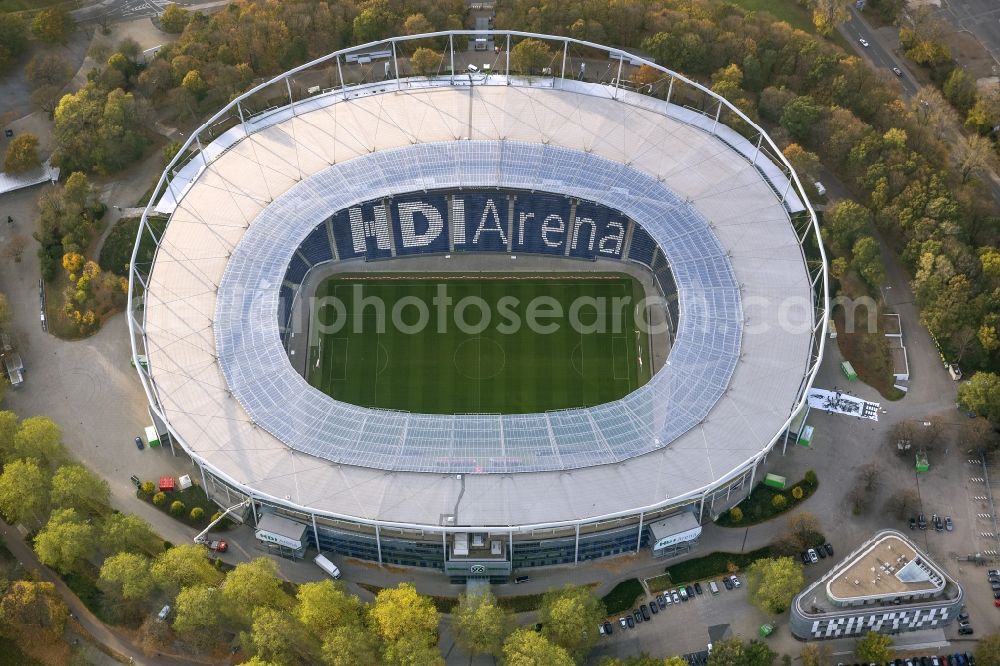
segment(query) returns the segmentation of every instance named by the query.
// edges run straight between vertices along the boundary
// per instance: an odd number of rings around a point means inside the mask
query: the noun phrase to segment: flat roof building
[[[801,639],[834,638],[861,634],[871,631],[883,633],[898,633],[946,625],[955,619],[964,600],[964,592],[960,585],[902,534],[893,530],[883,530],[875,534],[827,573],[824,577],[810,585],[794,599],[790,619],[792,634]]]

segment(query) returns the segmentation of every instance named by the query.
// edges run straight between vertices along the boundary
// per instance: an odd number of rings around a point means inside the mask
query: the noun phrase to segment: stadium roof
[[[634,94],[613,93],[607,86],[568,81],[564,90],[521,84],[378,89],[365,96],[326,95],[274,113],[245,138],[239,125],[188,165],[158,206],[175,210],[161,241],[145,295],[145,348],[157,402],[186,449],[222,476],[272,498],[337,516],[399,524],[436,525],[440,515],[455,514],[455,525],[538,525],[622,514],[691,496],[737,474],[771,445],[802,395],[811,362],[814,319],[811,278],[787,210],[802,206],[795,197],[778,198],[772,162],[744,157],[750,143],[738,136],[724,140],[704,130],[704,117]],[[340,207],[378,194],[465,183],[531,187],[607,201],[640,222],[661,244],[681,289],[681,329],[668,363],[647,386],[615,404],[538,416],[463,418],[390,413],[334,403],[293,373],[277,334],[277,289],[291,252],[316,223]],[[426,453],[404,458],[405,447],[478,446],[482,458],[495,454],[501,428],[520,423],[554,429],[539,441],[562,457],[563,443],[569,464],[530,466],[525,469],[575,468],[521,474],[424,474]],[[788,322],[790,299],[801,320]]]

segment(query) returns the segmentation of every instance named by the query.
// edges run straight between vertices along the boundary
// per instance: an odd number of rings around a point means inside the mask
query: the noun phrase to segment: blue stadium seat
[[[309,268],[309,266],[296,254],[293,256],[285,275],[285,281],[292,283],[296,285],[300,284]]]
[[[498,191],[481,192],[481,193],[463,191],[455,194],[455,198],[461,200],[464,210],[464,237],[455,237],[455,251],[468,251],[506,252],[508,239],[508,206],[507,193]]]
[[[514,206],[512,250],[517,253],[551,254],[562,255],[569,237],[570,200],[566,196],[520,192],[517,196]]]
[[[299,252],[309,261],[312,266],[333,259],[333,254],[327,234],[325,223],[322,223],[313,230],[299,246]]]
[[[331,218],[338,254],[341,259],[363,257],[369,260],[391,257],[390,227],[391,223],[381,201],[365,203],[337,213]]]
[[[279,302],[278,306],[279,316],[279,328],[283,330],[287,328],[289,319],[291,312],[291,308],[295,292],[289,287],[284,285],[279,288]]]
[[[621,258],[628,221],[606,207],[585,201],[579,201],[576,209],[569,256],[592,259],[598,256],[605,258]]]
[[[444,194],[429,194],[411,195],[394,197],[391,205],[392,215],[392,231],[398,256],[402,256],[431,253],[445,253],[449,251],[447,199]]]
[[[657,246],[649,234],[640,225],[636,224],[633,227],[631,243],[628,256],[628,259],[642,264],[652,268],[654,254],[657,249]]]

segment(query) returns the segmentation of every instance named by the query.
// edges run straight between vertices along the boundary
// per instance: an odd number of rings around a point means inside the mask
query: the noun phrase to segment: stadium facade
[[[281,75],[237,98],[195,132],[165,171],[143,216],[131,266],[129,316],[135,362],[155,419],[198,468],[207,492],[223,507],[251,498],[247,518],[256,522],[266,513],[302,524],[301,538],[269,538],[298,554],[309,547],[373,561],[441,569],[450,576],[503,578],[519,567],[570,563],[639,550],[650,542],[650,526],[687,511],[704,523],[747,495],[762,461],[803,419],[806,395],[819,365],[827,319],[827,273],[816,220],[794,171],[767,135],[729,102],[682,76],[627,52],[571,39],[514,32],[453,32],[399,38],[340,51]],[[555,272],[585,262],[641,268],[667,301],[672,341],[666,361],[647,384],[611,404],[537,414],[432,415],[369,409],[339,402],[311,387],[289,360],[296,332],[289,316],[311,271],[326,266],[412,261],[415,255],[496,263],[505,257],[546,257]],[[511,48],[526,38],[548,42],[552,61],[524,74],[511,71]],[[438,74],[415,76],[407,56],[420,46],[444,48]],[[659,77],[636,90],[625,83],[644,64]],[[458,51],[455,45],[487,38],[496,51]]]

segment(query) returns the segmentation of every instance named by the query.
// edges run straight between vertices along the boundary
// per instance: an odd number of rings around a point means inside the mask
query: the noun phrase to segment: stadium
[[[518,568],[572,563],[650,548],[659,556],[683,551],[702,524],[746,497],[768,452],[798,431],[823,349],[828,309],[826,268],[815,215],[791,166],[764,131],[727,101],[687,78],[633,53],[568,38],[502,31],[453,31],[404,37],[346,49],[289,71],[238,97],[194,132],[164,172],[142,218],[130,270],[129,318],[133,356],[157,427],[191,458],[210,497],[224,508],[248,500],[245,516],[267,547],[298,557],[309,548],[377,562],[435,568],[451,577],[504,579]],[[437,53],[437,71],[416,70],[416,51]],[[527,39],[546,44],[525,58]]]

